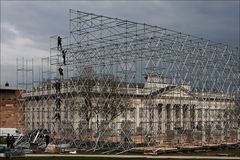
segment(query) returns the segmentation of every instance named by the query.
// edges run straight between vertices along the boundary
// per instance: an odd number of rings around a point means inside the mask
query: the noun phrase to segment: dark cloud
[[[233,46],[239,46],[239,1],[224,2],[222,1],[201,2],[179,1],[148,1],[138,1],[140,2],[132,1],[95,1],[91,2],[87,1],[73,2],[61,1],[56,3],[56,1],[39,1],[37,2],[29,1],[9,2],[5,1],[1,3],[1,43],[2,65],[7,62],[9,64],[13,64],[16,62],[16,58],[23,55],[28,57],[49,56],[49,36],[61,34],[63,36],[68,36],[69,32],[69,10],[70,8],[87,12],[125,19],[128,19],[133,21],[151,24],[185,33],[191,34],[218,42],[224,43]],[[3,81],[8,78],[12,77],[5,73],[9,72],[2,67],[2,72],[6,75]]]
[[[6,21],[15,26],[26,36],[41,41],[50,37],[49,36],[61,33],[68,34],[68,16],[69,18],[68,10],[71,8],[89,12],[127,19],[135,21],[148,23],[183,32],[197,35],[208,39],[217,34],[227,32],[231,38],[239,32],[239,2],[184,2],[186,1],[178,2],[167,2],[163,1],[157,2],[153,1],[147,2],[103,2],[58,2],[60,3],[52,2],[3,2],[2,22]],[[238,43],[233,41],[232,45],[238,45]]]

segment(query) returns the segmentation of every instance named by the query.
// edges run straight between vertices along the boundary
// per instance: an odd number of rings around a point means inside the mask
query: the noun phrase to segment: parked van
[[[20,134],[20,133],[16,128],[0,128],[0,137],[7,137],[8,133],[11,137],[12,134],[14,137],[18,137]]]

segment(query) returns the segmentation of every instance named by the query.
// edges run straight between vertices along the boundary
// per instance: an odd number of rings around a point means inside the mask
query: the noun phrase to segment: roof
[[[2,87],[1,85],[0,90],[8,90],[15,91],[20,90],[14,87],[4,87],[6,86]]]

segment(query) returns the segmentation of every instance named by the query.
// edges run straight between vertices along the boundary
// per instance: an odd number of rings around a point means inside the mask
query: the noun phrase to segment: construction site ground
[[[133,153],[135,152],[126,153],[119,155],[113,153],[109,154],[105,154],[98,152],[89,152],[81,150],[78,150],[76,154],[63,153],[55,154],[51,154],[43,152],[34,153],[21,155],[14,157],[10,157],[14,159],[16,158],[19,160],[24,159],[28,160],[33,159],[33,160],[52,159],[74,160],[76,159],[91,160],[95,159],[99,160],[104,159],[114,159],[118,160],[119,159],[123,159],[123,158],[127,160],[130,159],[132,160],[137,159],[240,159],[240,148],[226,148],[224,149],[199,150],[169,153],[156,154],[142,153]]]
[[[73,160],[77,159],[90,160],[103,160],[101,159],[108,160],[113,159],[118,160],[123,159],[127,160],[148,159],[240,159],[240,150],[238,149],[239,150],[234,150],[226,152],[229,154],[224,154],[226,153],[225,151],[221,152],[212,152],[212,154],[206,155],[208,154],[198,153],[192,153],[184,154],[178,153],[170,155],[123,155],[89,155],[79,154],[75,155],[57,154],[27,154],[25,158],[19,158],[22,159],[30,159],[39,160],[48,158],[54,159]],[[229,155],[232,154],[231,156]]]

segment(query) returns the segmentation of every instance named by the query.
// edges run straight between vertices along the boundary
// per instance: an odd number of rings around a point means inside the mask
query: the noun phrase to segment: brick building
[[[20,96],[20,92],[15,88],[14,88],[6,86],[0,88],[0,128],[16,128],[20,130],[22,130],[23,124],[23,120],[24,118],[23,113],[20,108],[17,107],[19,106],[18,103],[19,103],[18,99]]]

